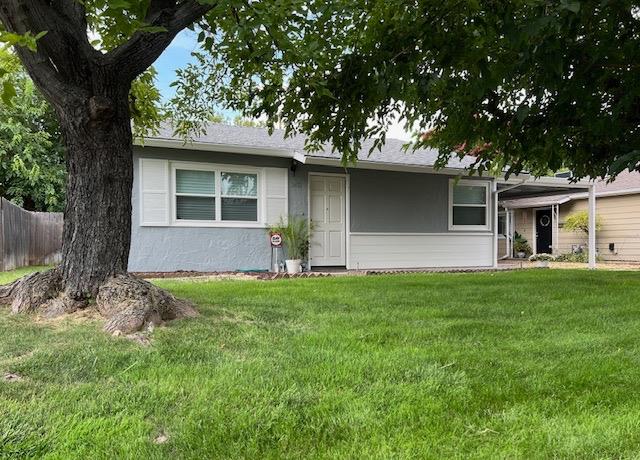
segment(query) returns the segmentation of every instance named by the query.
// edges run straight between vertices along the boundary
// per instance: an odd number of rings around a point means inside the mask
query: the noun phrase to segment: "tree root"
[[[103,330],[112,334],[130,334],[152,325],[157,326],[166,321],[186,317],[194,317],[198,314],[192,303],[178,299],[168,292],[146,281],[130,275],[118,275],[109,279],[99,287],[95,302],[95,306],[100,314],[107,319]],[[62,276],[58,268],[49,271],[34,273],[5,286],[0,286],[0,304],[10,305],[12,313],[38,313],[51,317],[74,312],[79,309],[87,308],[92,304],[86,299],[73,299],[64,292]]]

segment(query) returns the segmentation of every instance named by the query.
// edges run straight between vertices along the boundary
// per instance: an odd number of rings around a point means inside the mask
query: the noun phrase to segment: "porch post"
[[[497,180],[494,180],[492,184],[492,192],[491,196],[493,197],[493,257],[493,267],[498,269],[498,209],[499,193],[497,187]]]
[[[589,185],[588,206],[588,255],[589,269],[596,269],[596,206],[595,187],[594,183]]]

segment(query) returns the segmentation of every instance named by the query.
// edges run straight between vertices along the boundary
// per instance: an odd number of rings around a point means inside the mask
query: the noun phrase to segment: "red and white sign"
[[[281,248],[283,240],[282,241],[282,236],[280,233],[276,232],[272,232],[271,234],[270,232],[270,240],[271,246],[277,248]]]

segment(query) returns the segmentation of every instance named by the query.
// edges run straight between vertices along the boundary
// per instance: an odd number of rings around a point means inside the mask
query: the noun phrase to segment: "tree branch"
[[[194,0],[188,0],[178,4],[165,0],[152,0],[147,17],[150,26],[166,28],[166,32],[148,32],[140,31],[135,33],[133,37],[104,56],[104,65],[116,70],[120,78],[130,82],[152,65],[180,31],[192,24],[216,5],[204,5]],[[174,6],[168,7],[169,3]]]
[[[8,31],[22,35],[28,32],[34,34],[47,30],[47,34],[38,41],[38,47],[36,52],[20,46],[16,47],[16,51],[32,78],[47,99],[55,106],[59,106],[65,98],[79,96],[79,90],[70,84],[69,76],[72,69],[69,63],[69,55],[78,54],[79,49],[74,50],[74,54],[64,54],[70,47],[75,48],[75,39],[71,37],[73,27],[65,21],[61,21],[61,16],[48,5],[38,0],[26,3],[21,1],[7,0],[0,3],[0,20]],[[75,75],[75,80],[82,77]]]

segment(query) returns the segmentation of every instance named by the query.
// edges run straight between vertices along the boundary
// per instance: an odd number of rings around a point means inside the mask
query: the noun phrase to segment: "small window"
[[[188,220],[211,221],[216,219],[216,215],[215,172],[194,170],[176,169],[176,216],[177,220]]]
[[[221,172],[221,191],[222,201],[221,208],[223,221],[248,221],[253,222],[257,221],[257,212],[258,206],[257,201],[257,174],[235,173]]]
[[[489,230],[489,214],[488,209],[489,183],[485,182],[465,180],[461,180],[457,181],[452,179],[450,182],[450,191],[449,226],[451,230]]]
[[[498,233],[500,237],[505,237],[507,236],[506,215],[503,211],[498,214]]]

